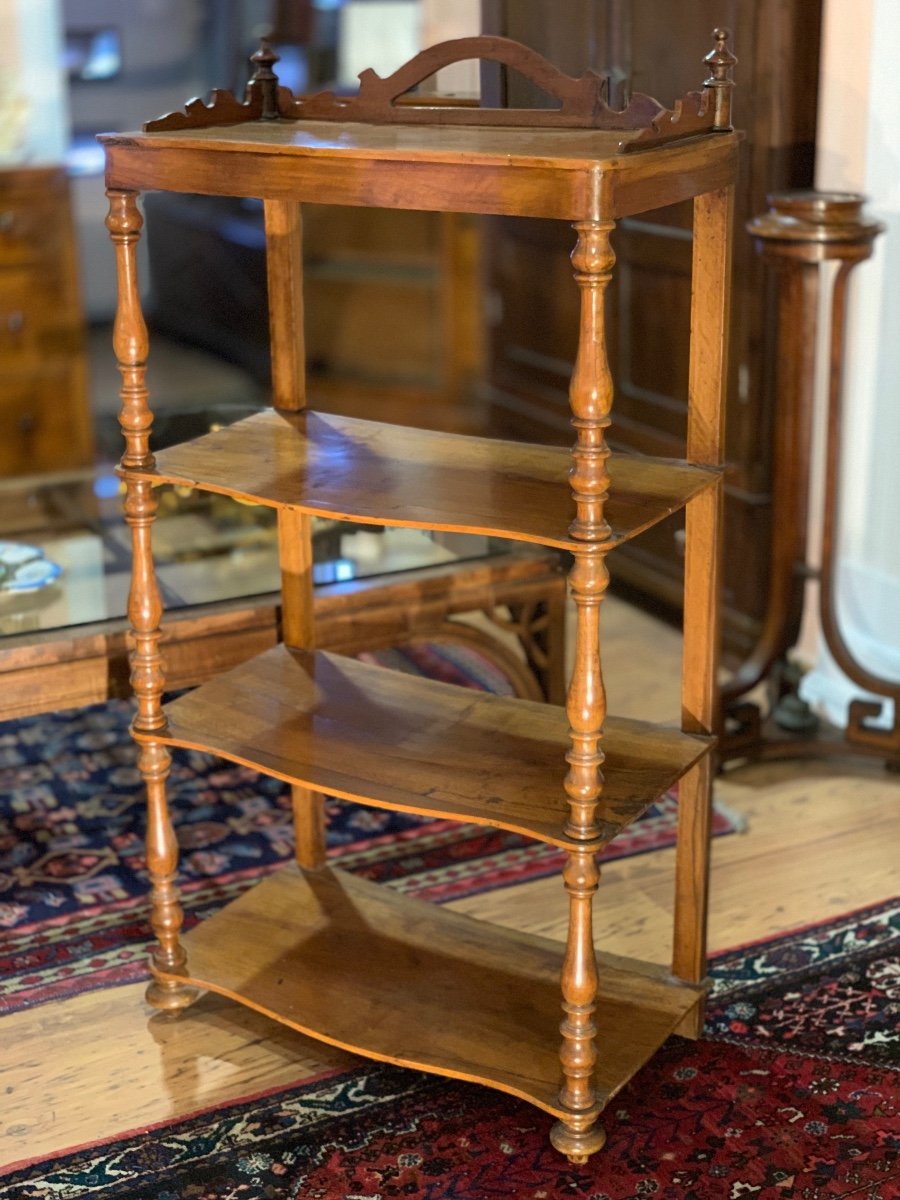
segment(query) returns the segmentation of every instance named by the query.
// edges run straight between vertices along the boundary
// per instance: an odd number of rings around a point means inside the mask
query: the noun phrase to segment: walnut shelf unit
[[[114,340],[123,380],[125,515],[133,530],[132,676],[138,707],[133,726],[148,794],[148,856],[156,946],[149,1000],[170,1013],[188,1007],[200,987],[218,991],[311,1035],[383,1060],[481,1082],[526,1098],[557,1118],[550,1141],[573,1162],[584,1162],[606,1140],[599,1112],[673,1031],[697,1037],[703,1018],[711,764],[715,730],[725,342],[732,202],[738,137],[730,130],[727,35],[718,30],[705,85],[668,108],[637,94],[623,112],[608,107],[608,83],[589,73],[574,81],[524,47],[501,38],[464,39],[427,50],[385,81],[366,71],[357,99],[296,98],[278,85],[265,47],[243,103],[221,91],[133,134],[106,135],[109,229],[118,254],[119,304]],[[301,202],[557,218],[575,225],[574,274],[580,297],[579,350],[570,390],[576,445],[568,450],[423,431],[305,410]],[[575,663],[565,708],[465,691],[426,679],[411,679],[316,650],[311,590],[310,517],[319,514],[372,523],[485,533],[567,549],[575,559],[568,582],[576,610]],[[265,210],[274,409],[153,456],[145,375],[148,346],[135,271],[140,189],[261,197]],[[163,707],[159,596],[150,540],[158,484],[187,485],[269,505],[278,511],[284,642]],[[569,922],[566,946],[487,925],[365,883],[326,867],[321,790],[365,804],[507,828],[564,849]],[[689,422],[685,462],[617,456],[608,464],[612,385],[605,352],[603,298],[615,263],[609,240],[616,220],[682,199],[695,202]],[[170,746],[197,747],[255,767],[292,784],[298,860],[181,939],[177,848],[165,799]],[[608,552],[682,508],[687,516],[682,730],[606,717],[598,621]],[[680,797],[672,964],[658,967],[595,955],[591,913],[599,876],[595,853],[677,780]],[[560,102],[545,113],[397,104],[396,99],[443,65],[472,56],[514,66]]]

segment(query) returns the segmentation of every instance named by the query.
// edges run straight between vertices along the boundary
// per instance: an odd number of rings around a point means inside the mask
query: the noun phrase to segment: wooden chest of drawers
[[[68,183],[64,170],[57,167],[21,167],[0,172],[0,475],[19,474],[89,464],[92,456],[92,435],[88,401],[84,330]]]

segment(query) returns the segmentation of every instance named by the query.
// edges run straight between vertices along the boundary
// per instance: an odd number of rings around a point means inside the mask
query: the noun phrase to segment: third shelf
[[[299,1031],[381,1060],[484,1083],[534,1102],[553,1115],[564,1115],[558,1098],[561,1081],[558,1028],[561,1015],[559,981],[565,948],[558,942],[504,928],[401,895],[394,890],[334,869],[304,872],[292,864],[271,875],[190,931],[184,939],[188,962],[180,974],[167,976],[227,995]],[[597,1100],[604,1106],[700,1002],[703,990],[677,981],[664,968],[601,954],[599,958]]]
[[[563,785],[570,736],[564,708],[483,693],[396,672],[337,655],[292,649],[279,645],[166,705],[168,725],[159,738],[168,744],[207,751],[250,766],[291,783],[373,806],[500,827],[565,848],[576,843],[563,830],[569,807]],[[590,845],[600,850],[711,749],[712,740],[639,721],[608,718],[603,735],[605,785],[598,809],[599,838]]]

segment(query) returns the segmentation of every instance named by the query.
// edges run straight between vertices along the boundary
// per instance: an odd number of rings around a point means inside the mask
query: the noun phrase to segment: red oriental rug
[[[608,1145],[584,1167],[572,1166],[548,1146],[548,1116],[499,1092],[367,1062],[346,1071],[39,1162],[8,1168],[0,1190],[5,1200],[304,1200],[634,1200],[896,1200],[900,1195],[900,1028],[900,903],[868,909],[826,924],[722,954],[713,961],[714,987],[706,1037],[695,1044],[673,1037],[612,1104],[605,1115]]]

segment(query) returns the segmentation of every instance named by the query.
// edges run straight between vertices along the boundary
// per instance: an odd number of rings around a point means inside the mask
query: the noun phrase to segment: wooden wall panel
[[[484,6],[485,31],[509,34],[537,48],[571,73],[593,67],[667,102],[702,83],[712,27],[730,26],[736,55],[735,123],[746,132],[736,211],[728,418],[724,636],[727,648],[737,657],[751,648],[763,614],[771,509],[770,497],[773,324],[772,288],[743,228],[746,220],[765,208],[768,191],[812,185],[821,0],[578,0],[566,9],[566,21],[544,0],[493,0]],[[609,342],[616,387],[610,445],[665,456],[684,452],[691,253],[691,208],[687,203],[620,222],[613,241],[618,263],[610,295]],[[561,223],[493,219],[486,238],[490,331],[488,402],[495,429],[506,436],[572,442],[566,387],[574,351],[570,333],[577,298],[567,261],[575,236]],[[657,530],[651,540],[638,542],[613,557],[614,579],[635,589],[652,607],[667,608],[675,602],[681,569],[678,531]],[[514,103],[544,103],[517,80],[493,78],[486,73],[485,94]]]

